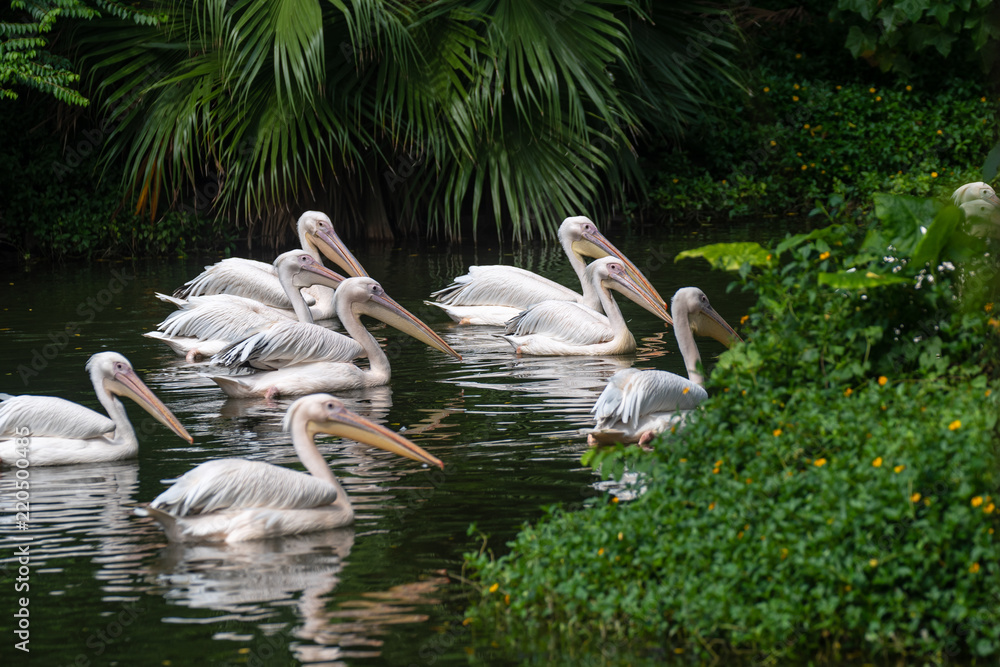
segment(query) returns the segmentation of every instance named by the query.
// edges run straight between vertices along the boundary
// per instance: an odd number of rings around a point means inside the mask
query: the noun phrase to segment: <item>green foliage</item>
[[[100,10],[117,17],[142,25],[156,24],[156,17],[140,8],[102,0],[94,0],[91,7],[83,0],[11,0],[9,11],[0,9],[0,98],[17,99],[18,94],[12,86],[21,86],[35,89],[63,103],[82,106],[88,105],[90,100],[74,88],[80,78],[67,58],[50,52],[48,36],[55,27],[57,20],[76,19],[90,20],[101,15]]]
[[[870,207],[870,192],[881,192],[943,197],[965,182],[991,180],[996,173],[987,174],[969,165],[982,165],[989,151],[997,144],[997,104],[980,83],[953,78],[930,91],[900,82],[878,87],[869,83],[802,79],[798,75],[764,72],[752,98],[732,100],[728,111],[693,128],[687,152],[662,157],[664,165],[650,197],[653,206],[672,219],[806,214],[816,207],[817,200],[839,207]]]
[[[403,228],[418,226],[453,238],[491,218],[498,231],[518,239],[552,232],[567,212],[590,211],[602,203],[621,202],[626,184],[641,188],[643,178],[632,156],[644,119],[663,133],[679,134],[683,125],[708,106],[719,88],[739,84],[739,69],[731,66],[739,38],[725,11],[699,2],[671,3],[669,8],[636,0],[523,2],[504,0],[414,2],[285,0],[266,3],[245,1],[165,4],[165,20],[150,28],[110,21],[80,26],[77,36],[89,81],[115,129],[104,154],[105,163],[122,163],[140,208],[154,212],[191,182],[214,176],[222,188],[213,204],[246,220],[263,219],[269,236],[287,231],[287,209],[321,205],[347,231],[362,221],[372,235],[395,221]]]
[[[987,66],[991,64],[984,58],[995,57],[986,46],[991,42],[995,45],[1000,38],[1000,24],[992,0],[964,0],[957,2],[934,0],[838,0],[836,8],[831,13],[831,20],[850,25],[845,45],[855,57],[865,58],[883,70],[896,70],[909,73],[919,64],[921,54],[932,51],[934,56],[946,59],[956,50],[960,52],[960,58],[970,60],[977,56],[983,56],[982,63]]]
[[[681,430],[660,437],[652,454],[633,448],[593,454],[588,461],[616,480],[627,470],[638,476],[634,483],[619,482],[622,501],[602,499],[583,511],[552,510],[535,526],[525,526],[503,558],[469,554],[483,597],[469,615],[483,642],[497,642],[512,652],[538,650],[588,656],[675,652],[708,660],[734,651],[760,662],[996,659],[1000,654],[1000,512],[1000,427],[1000,327],[992,307],[1000,293],[995,262],[982,240],[969,237],[952,220],[957,208],[905,197],[879,196],[877,209],[861,227],[845,216],[824,229],[789,237],[772,249],[772,261],[740,265],[743,287],[758,295],[741,344],[721,355],[708,384],[710,397]],[[723,267],[744,250],[714,247],[692,253]],[[848,276],[870,273],[898,279],[847,284]],[[914,234],[914,228],[940,226],[935,236]],[[830,286],[819,279],[825,274],[843,282]],[[887,238],[909,249],[888,249]]]

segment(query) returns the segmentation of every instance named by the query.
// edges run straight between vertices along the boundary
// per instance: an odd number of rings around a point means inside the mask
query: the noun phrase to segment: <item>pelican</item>
[[[677,342],[684,360],[688,379],[667,371],[651,370],[623,369],[611,376],[606,387],[591,411],[596,416],[597,428],[587,437],[590,445],[611,444],[617,442],[636,442],[644,446],[657,434],[682,421],[685,415],[708,397],[703,385],[704,378],[699,370],[700,354],[694,339],[695,333],[712,337],[728,346],[742,339],[714,309],[703,291],[695,287],[687,287],[675,292],[671,305]]]
[[[193,439],[170,411],[139,378],[126,358],[117,352],[102,352],[92,355],[86,365],[97,397],[108,416],[67,400],[55,397],[26,395],[5,397],[0,406],[0,463],[11,466],[23,459],[32,467],[40,466],[111,462],[136,457],[138,450],[138,440],[119,396],[127,396],[179,436],[190,443]]]
[[[581,282],[581,294],[530,271],[506,265],[470,266],[468,274],[457,277],[451,285],[431,294],[437,301],[424,301],[429,305],[440,307],[457,323],[501,326],[527,308],[542,301],[554,300],[576,302],[599,311],[602,305],[599,295],[585,278],[585,256],[596,258],[614,256],[624,265],[634,280],[638,282],[664,306],[663,301],[638,269],[625,256],[603,236],[591,220],[583,216],[567,217],[559,227],[558,237],[571,265]]]
[[[242,258],[227,258],[213,265],[206,266],[204,271],[174,292],[174,296],[180,298],[209,295],[228,294],[252,299],[266,305],[285,310],[293,309],[292,303],[279,281],[274,265]],[[364,269],[335,232],[328,215],[317,211],[307,211],[298,218],[297,227],[301,248],[321,263],[324,255],[351,276],[367,276]],[[315,305],[311,307],[313,317],[318,320],[333,318],[335,311],[331,291],[323,287],[309,292]]]
[[[328,269],[304,250],[294,250],[281,254],[274,262],[277,275],[299,320],[294,320],[285,311],[264,305],[252,299],[226,294],[191,297],[185,301],[172,297],[158,295],[163,299],[176,304],[180,308],[158,325],[158,331],[148,332],[143,335],[163,342],[192,362],[202,356],[210,356],[256,332],[276,326],[299,333],[311,331],[311,335],[306,335],[316,348],[341,358],[345,354],[351,354],[345,360],[362,354],[361,348],[342,335],[314,324],[311,312],[299,290],[312,285],[321,285],[335,288],[345,278]]]
[[[353,508],[346,494],[315,444],[315,434],[325,433],[353,439],[421,462],[444,468],[441,461],[407,439],[346,409],[341,401],[328,394],[315,394],[298,399],[288,408],[282,428],[290,432],[295,452],[309,474],[262,462],[239,459],[220,459],[202,463],[182,476],[168,489],[147,505],[134,509],[139,516],[151,516],[160,523],[170,540],[181,542],[239,542],[328,530],[352,524],[354,517]]]
[[[959,206],[972,202],[985,201],[990,203],[997,207],[1000,207],[1000,199],[992,187],[988,184],[984,182],[972,182],[959,187],[952,194],[952,199],[955,204]]]
[[[636,343],[610,291],[618,291],[666,322],[671,323],[670,316],[656,294],[648,291],[643,284],[636,282],[626,266],[615,256],[596,260],[586,267],[585,279],[598,295],[605,314],[575,302],[563,301],[545,301],[532,306],[507,322],[504,337],[513,347],[518,354],[541,355],[610,355],[627,354],[635,351]]]
[[[404,332],[426,344],[460,359],[460,355],[425,324],[389,297],[378,282],[368,277],[346,278],[337,289],[337,314],[344,328],[369,359],[369,370],[364,370],[350,363],[331,361],[317,361],[286,366],[278,370],[239,376],[215,376],[211,378],[230,396],[240,398],[264,396],[269,399],[277,395],[299,395],[322,391],[340,391],[384,385],[389,382],[391,374],[389,360],[377,341],[359,320],[362,314],[374,317]],[[291,338],[277,339],[264,336],[252,336],[243,344],[233,345],[233,352],[246,360],[287,357],[295,353],[296,341]]]

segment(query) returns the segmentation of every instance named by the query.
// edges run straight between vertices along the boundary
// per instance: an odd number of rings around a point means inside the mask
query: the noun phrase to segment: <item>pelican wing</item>
[[[362,345],[353,339],[318,325],[288,320],[276,323],[225,348],[212,358],[213,363],[229,367],[249,367],[265,370],[274,370],[292,365],[319,362],[346,362],[364,355],[365,351]]]
[[[96,438],[115,430],[115,423],[108,417],[76,403],[56,397],[25,395],[9,397],[0,403],[0,438],[11,438],[25,435],[24,428],[28,428],[27,437],[61,437],[75,439],[87,439]]]
[[[226,294],[244,297],[278,308],[291,309],[292,305],[278,280],[276,270],[272,264],[240,258],[227,258],[213,265],[207,266],[203,272],[173,293],[177,297],[188,297],[209,295]],[[312,305],[310,297],[306,297],[308,304]]]
[[[655,413],[682,410],[691,410],[708,397],[703,387],[680,376],[666,371],[625,369],[614,373],[592,410],[597,420],[598,429],[608,427],[620,421],[635,428],[642,417]]]
[[[575,302],[550,300],[536,304],[525,310],[507,322],[505,326],[505,334],[510,335],[523,336],[532,334],[545,336],[572,344],[587,345],[607,342],[613,338],[613,331],[606,316]]]
[[[267,327],[279,321],[294,321],[286,313],[248,298],[230,295],[213,295],[211,296],[191,297],[183,308],[170,314],[157,328],[165,334],[174,337],[191,337],[203,340],[239,340],[253,332]]]
[[[579,301],[582,295],[562,285],[529,271],[515,267],[502,265],[490,265],[488,266],[470,266],[468,274],[457,277],[451,285],[431,294],[440,302],[449,305],[474,306],[506,306],[524,309],[532,305],[546,300]]]
[[[185,474],[150,504],[152,508],[165,511],[176,517],[208,514],[229,509],[258,508],[285,509],[309,509],[331,504],[336,500],[337,490],[332,484],[303,473],[262,462],[239,459],[219,459],[200,464]]]

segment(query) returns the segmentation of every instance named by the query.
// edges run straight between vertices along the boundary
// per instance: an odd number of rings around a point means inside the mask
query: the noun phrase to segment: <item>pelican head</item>
[[[287,410],[283,424],[283,430],[292,431],[293,424],[305,422],[308,435],[313,439],[317,433],[330,434],[354,440],[424,463],[443,468],[443,462],[406,438],[347,409],[341,401],[329,394],[314,394],[297,399]]]
[[[665,307],[666,303],[637,267],[598,230],[594,222],[584,216],[573,216],[565,219],[559,228],[559,236],[567,252],[596,259],[612,256],[618,259],[625,267],[635,282],[642,284],[645,292],[651,295]]]
[[[1000,208],[1000,199],[992,187],[988,184],[984,182],[974,182],[965,184],[954,191],[952,195],[952,199],[955,204],[960,206],[965,203],[976,202],[982,200],[990,203]]]
[[[607,257],[593,261],[586,269],[592,280],[595,277],[600,280],[603,286],[616,291],[622,294],[669,324],[673,322],[658,294],[651,290],[647,283],[636,281],[627,265],[616,257]]]
[[[378,282],[368,276],[345,279],[337,291],[338,309],[342,303],[349,305],[355,313],[369,315],[419,340],[427,345],[461,360],[461,356],[427,325],[388,296]]]
[[[316,259],[321,254],[341,268],[350,276],[368,276],[367,272],[349,250],[334,230],[330,218],[324,213],[316,211],[307,211],[300,216],[297,227],[302,247],[311,249]]]
[[[672,299],[671,308],[675,319],[682,320],[678,313],[683,310],[687,315],[692,333],[713,338],[729,347],[735,342],[743,340],[724,319],[713,308],[704,292],[696,287],[686,287],[677,291]]]
[[[190,443],[194,440],[172,413],[152,392],[137,375],[128,360],[121,354],[109,351],[95,354],[88,360],[86,367],[95,386],[100,386],[109,393],[118,396],[127,396],[177,435]]]
[[[297,249],[279,255],[274,261],[274,265],[278,273],[279,279],[283,284],[289,284],[298,289],[315,285],[322,285],[336,289],[345,278],[324,266],[306,250]]]

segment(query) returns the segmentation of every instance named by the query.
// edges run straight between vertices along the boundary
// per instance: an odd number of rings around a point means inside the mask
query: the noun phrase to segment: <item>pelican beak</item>
[[[300,265],[301,271],[296,275],[295,286],[300,288],[315,285],[322,285],[336,289],[345,278],[339,274],[329,269],[313,258],[309,257],[310,262],[307,260]]]
[[[127,370],[116,372],[114,376],[105,380],[105,388],[111,393],[121,396],[129,397],[156,419],[186,441],[192,443],[193,439],[173,414],[152,392],[141,380],[131,368]]]
[[[324,433],[343,437],[385,450],[416,461],[443,468],[443,462],[406,438],[347,409],[338,405],[329,412],[326,419],[319,421],[310,421],[307,426],[311,437],[318,433]]]
[[[427,345],[461,360],[462,356],[453,349],[437,334],[426,324],[396,302],[383,292],[364,302],[354,304],[355,311],[375,318],[413,337]]]
[[[360,263],[348,249],[336,233],[331,230],[321,228],[313,232],[306,232],[308,236],[324,256],[341,268],[351,277],[369,276]]]
[[[651,284],[633,263],[602,234],[596,229],[592,232],[585,232],[581,238],[572,243],[573,250],[582,255],[596,259],[609,256],[614,256],[624,265],[634,282],[642,285],[645,293],[657,300],[666,308],[666,303]]]
[[[697,313],[692,314],[690,318],[691,329],[697,335],[711,337],[730,348],[735,342],[742,342],[742,339],[732,328],[714,309],[711,305],[706,305]]]
[[[641,283],[636,281],[627,267],[623,265],[621,269],[611,269],[606,283],[607,287],[621,293],[665,322],[672,325],[673,321],[668,312],[655,290],[651,293],[646,288],[647,283]]]
[[[990,190],[983,193],[982,199],[991,203],[1000,208],[1000,198],[994,191]]]

